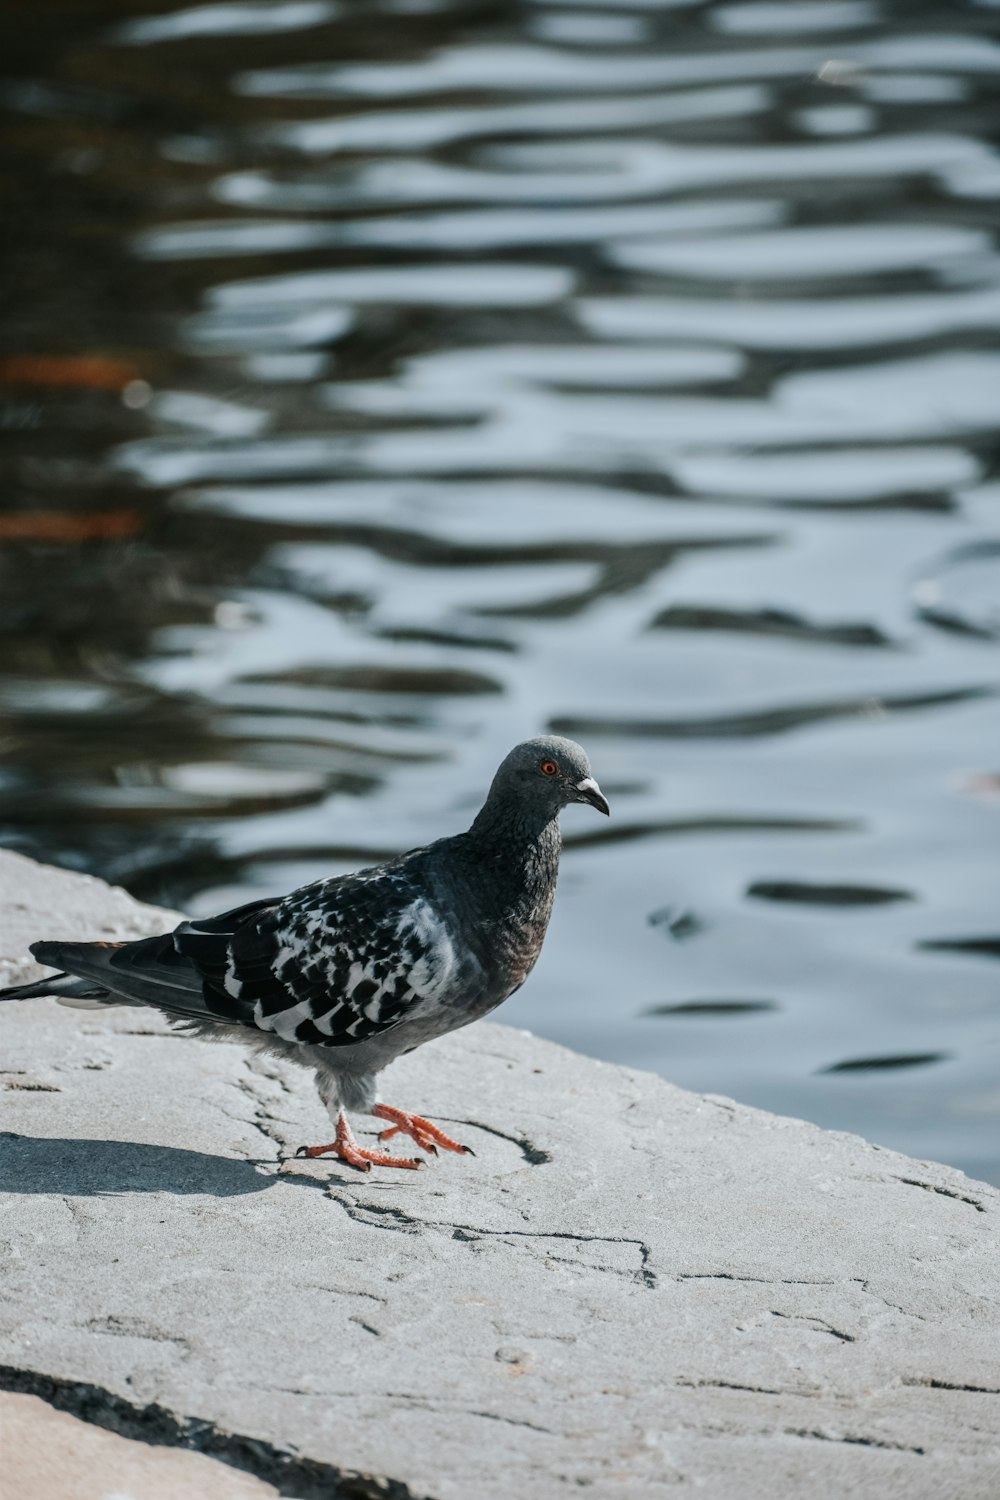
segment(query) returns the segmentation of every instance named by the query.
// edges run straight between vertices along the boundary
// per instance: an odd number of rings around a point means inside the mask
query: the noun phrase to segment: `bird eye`
[[[558,770],[557,764],[551,760],[543,760],[539,766],[541,773],[547,777],[551,777],[557,774]]]

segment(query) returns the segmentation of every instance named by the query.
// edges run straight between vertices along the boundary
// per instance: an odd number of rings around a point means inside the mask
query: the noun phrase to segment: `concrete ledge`
[[[438,1159],[419,1174],[359,1176],[338,1165],[283,1160],[326,1122],[308,1075],[230,1046],[179,1038],[149,1011],[72,1012],[46,1000],[0,1007],[0,1097],[3,1101],[0,1350],[4,1384],[136,1437],[209,1451],[271,1483],[288,1462],[282,1494],[542,1500],[587,1489],[603,1498],[669,1494],[686,1484],[708,1500],[769,1500],[817,1494],[864,1500],[995,1500],[1000,1491],[1000,1192],[946,1167],[910,1160],[859,1139],[677,1089],[654,1076],[601,1064],[499,1025],[478,1024],[393,1066],[393,1099],[460,1127],[479,1157]],[[0,854],[0,946],[9,979],[20,973],[27,939],[44,934],[148,931],[163,919],[96,883]]]

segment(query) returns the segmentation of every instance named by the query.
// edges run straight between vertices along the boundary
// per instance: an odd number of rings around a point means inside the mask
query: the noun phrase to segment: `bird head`
[[[500,764],[492,789],[504,796],[514,796],[523,804],[528,804],[554,816],[564,807],[575,802],[587,803],[606,815],[610,813],[609,805],[593,775],[588,757],[580,745],[571,740],[557,736],[543,736],[518,744]]]

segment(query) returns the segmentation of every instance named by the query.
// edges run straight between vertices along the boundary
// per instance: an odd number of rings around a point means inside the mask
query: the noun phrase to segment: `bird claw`
[[[391,1126],[379,1135],[380,1142],[384,1142],[400,1132],[410,1136],[422,1150],[436,1156],[439,1148],[461,1154],[475,1155],[471,1148],[452,1139],[436,1125],[420,1116],[379,1103],[372,1112],[374,1116],[391,1121]]]
[[[414,1121],[413,1129],[406,1131],[402,1125],[394,1125],[380,1133],[378,1139],[382,1144],[394,1136],[401,1133],[409,1134],[419,1147],[434,1156],[438,1155],[437,1145],[427,1132],[419,1129]]]
[[[335,1138],[333,1142],[316,1146],[300,1146],[295,1153],[295,1157],[312,1159],[327,1155],[331,1155],[359,1171],[370,1172],[372,1165],[387,1166],[415,1170],[424,1164],[421,1158],[398,1158],[387,1152],[361,1147],[355,1138],[342,1110],[338,1116]]]
[[[342,1109],[338,1115],[334,1141],[325,1145],[299,1147],[295,1153],[296,1158],[315,1158],[330,1154],[360,1171],[370,1171],[372,1165],[385,1166],[414,1170],[425,1164],[420,1157],[398,1158],[385,1151],[360,1147],[352,1132]],[[454,1140],[436,1125],[420,1116],[379,1103],[372,1111],[373,1115],[391,1123],[379,1136],[380,1145],[400,1133],[410,1136],[420,1149],[436,1157],[440,1149],[475,1156],[472,1148]]]

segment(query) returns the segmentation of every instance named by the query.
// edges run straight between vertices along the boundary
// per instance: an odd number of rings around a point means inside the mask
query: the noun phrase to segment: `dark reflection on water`
[[[753,898],[776,901],[835,906],[857,906],[878,905],[897,901],[914,899],[913,893],[905,890],[857,884],[830,885],[792,881],[763,881],[755,881],[747,888],[746,895]]]
[[[734,1015],[773,1011],[779,1008],[774,1002],[765,1000],[744,1000],[708,999],[681,1002],[674,1004],[650,1007],[642,1014],[654,1016],[710,1015],[722,1017]]]
[[[948,1054],[938,1052],[896,1055],[850,1059],[833,1064],[821,1071],[828,1073],[837,1073],[880,1070],[892,1070],[925,1066],[947,1060]]]
[[[4,842],[202,912],[371,860],[463,824],[508,745],[548,725],[584,737],[615,810],[607,827],[569,812],[563,891],[537,978],[504,1017],[600,1055],[653,1067],[679,1082],[855,1130],[1000,1181],[1000,1029],[995,902],[998,792],[1000,258],[997,247],[1000,10],[979,0],[919,4],[511,0],[271,0],[184,7],[49,0],[8,9],[2,39],[0,418],[7,452],[0,524],[0,793]]]

